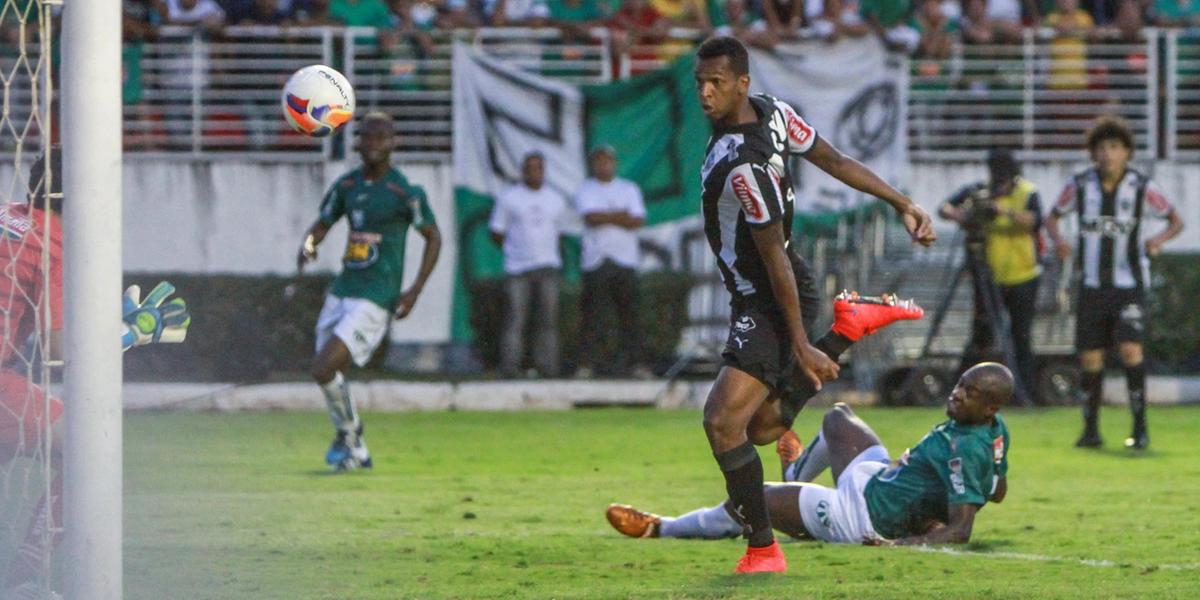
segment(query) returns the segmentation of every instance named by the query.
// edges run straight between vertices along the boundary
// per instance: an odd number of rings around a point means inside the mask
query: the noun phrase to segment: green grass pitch
[[[611,531],[602,514],[607,504],[619,500],[669,515],[722,500],[723,482],[704,440],[698,411],[606,409],[551,413],[463,413],[367,414],[367,435],[377,467],[372,471],[331,476],[321,462],[331,428],[318,413],[214,414],[155,413],[130,415],[126,420],[125,585],[129,599],[539,598],[1200,598],[1200,468],[1196,445],[1200,408],[1154,408],[1150,413],[1153,450],[1140,456],[1119,448],[1129,422],[1126,411],[1108,407],[1102,416],[1107,450],[1086,452],[1071,448],[1079,423],[1077,410],[1007,411],[1012,437],[1009,498],[980,512],[971,544],[954,552],[786,542],[789,573],[735,578],[730,572],[744,545],[738,541],[632,540]],[[943,417],[938,409],[860,409],[897,456]],[[801,415],[796,428],[807,441],[823,412],[814,407]],[[773,448],[761,449],[768,475],[779,472]]]

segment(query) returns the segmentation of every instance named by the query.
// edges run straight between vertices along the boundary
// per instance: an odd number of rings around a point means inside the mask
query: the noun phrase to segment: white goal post
[[[60,98],[64,169],[64,312],[65,354],[64,395],[66,424],[64,497],[65,559],[63,570],[66,599],[119,600],[123,595],[122,458],[121,246],[122,216],[122,128],[121,81],[122,4],[120,0],[42,0],[62,3],[62,57]]]

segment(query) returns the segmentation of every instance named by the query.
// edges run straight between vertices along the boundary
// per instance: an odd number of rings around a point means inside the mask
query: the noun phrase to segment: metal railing
[[[1021,149],[1026,159],[1078,158],[1084,132],[1096,117],[1106,114],[1119,114],[1133,126],[1140,152],[1157,157],[1159,150],[1158,83],[1160,74],[1158,42],[1162,34],[1156,29],[1143,30],[1144,41],[1088,43],[1078,40],[1056,39],[1045,31],[1027,30],[1023,43],[1006,45],[956,45],[952,57],[943,61],[912,59],[908,109],[909,150],[912,157],[923,160],[972,159],[988,148],[999,146]]]
[[[188,28],[162,27],[157,40],[140,45],[138,93],[129,95],[125,109],[126,152],[189,158],[246,153],[259,160],[312,161],[351,154],[354,125],[323,141],[291,133],[280,115],[279,93],[287,77],[299,67],[320,62],[341,69],[355,84],[359,116],[378,109],[396,118],[398,135],[397,159],[411,161],[438,161],[449,159],[452,134],[451,64],[454,41],[470,43],[532,72],[577,83],[602,83],[612,79],[611,53],[606,30],[596,30],[585,38],[567,38],[558,30],[483,29],[472,31],[439,31],[409,36],[367,28],[310,28],[230,27],[216,40]]]
[[[351,154],[352,124],[328,140],[313,140],[287,130],[277,102],[285,77],[301,66],[319,62],[341,68],[355,83],[361,115],[377,109],[394,115],[400,132],[397,160],[442,162],[450,157],[452,132],[451,58],[454,41],[466,42],[530,71],[576,83],[601,83],[659,68],[691,48],[699,38],[695,31],[673,29],[668,40],[652,45],[628,45],[627,39],[602,28],[570,36],[557,29],[489,29],[433,32],[410,36],[364,28],[231,27],[212,40],[190,28],[164,27],[155,41],[126,47],[125,151],[134,154],[185,158],[242,157],[258,160],[317,161]],[[1009,45],[958,45],[950,59],[939,61],[912,59],[908,107],[908,149],[915,160],[971,160],[995,145],[1018,148],[1025,159],[1080,158],[1081,137],[1094,117],[1111,112],[1125,117],[1135,129],[1140,155],[1179,160],[1200,160],[1200,36],[1185,31],[1145,29],[1140,42],[1067,43],[1030,29],[1022,43]],[[9,84],[7,133],[0,142],[0,154],[10,155],[23,127],[21,106],[29,103],[27,87],[15,80]],[[26,150],[37,151],[36,123],[25,138]],[[0,68],[12,73],[13,58],[0,55]]]

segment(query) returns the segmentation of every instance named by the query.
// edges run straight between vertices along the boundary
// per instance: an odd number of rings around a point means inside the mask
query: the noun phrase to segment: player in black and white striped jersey
[[[1156,184],[1146,175],[1128,166],[1135,147],[1131,128],[1118,117],[1099,118],[1086,137],[1086,144],[1094,165],[1070,178],[1059,195],[1046,224],[1061,259],[1069,259],[1073,250],[1058,232],[1058,220],[1071,213],[1077,214],[1079,223],[1077,266],[1081,274],[1076,327],[1076,347],[1083,371],[1082,387],[1086,396],[1083,411],[1085,426],[1077,447],[1101,447],[1098,425],[1105,350],[1116,344],[1125,369],[1134,429],[1124,445],[1140,451],[1149,445],[1145,413],[1145,377],[1143,349],[1145,322],[1145,291],[1149,284],[1149,258],[1159,253],[1163,245],[1182,231],[1184,222]],[[1149,237],[1144,226],[1149,218],[1167,219],[1167,227]]]
[[[816,313],[818,299],[810,270],[789,246],[795,199],[787,164],[790,155],[800,155],[853,188],[885,200],[897,210],[914,241],[927,245],[935,240],[930,218],[921,208],[854,159],[847,157],[827,142],[787,104],[767,95],[749,96],[749,59],[746,49],[735,38],[719,37],[707,40],[698,48],[695,77],[701,108],[714,126],[702,172],[702,208],[706,235],[731,299],[731,330],[723,355],[724,363],[704,407],[704,429],[725,480],[731,508],[748,530],[749,547],[734,572],[742,573],[786,570],[786,561],[773,536],[762,491],[763,471],[754,445],[774,442],[789,428],[796,412],[824,381],[837,377],[836,357],[861,335],[900,318],[920,318],[920,308],[888,301],[870,306],[846,301],[831,333],[811,344],[807,332]]]

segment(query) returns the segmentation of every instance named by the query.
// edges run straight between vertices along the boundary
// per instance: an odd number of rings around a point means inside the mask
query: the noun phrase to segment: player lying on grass
[[[949,420],[935,426],[917,445],[893,462],[878,435],[844,403],[835,404],[826,414],[816,438],[794,462],[784,461],[785,483],[764,485],[771,523],[775,529],[793,537],[841,543],[908,544],[966,543],[970,538],[976,514],[987,502],[1002,502],[1007,490],[1006,479],[1009,432],[998,411],[1012,399],[1014,382],[1009,369],[997,363],[979,363],[964,373],[951,393],[945,410]],[[606,515],[613,528],[630,537],[727,538],[743,534],[743,527],[726,502],[713,507],[698,509],[676,518],[662,517],[624,505],[609,505]],[[830,467],[837,488],[828,488],[810,482]]]
[[[52,196],[47,204],[39,206],[45,171],[42,159],[30,167],[31,190],[26,203],[0,201],[0,267],[6,275],[0,277],[0,464],[23,455],[40,456],[43,451],[48,419],[51,439],[49,459],[53,472],[50,502],[44,495],[39,501],[26,536],[9,567],[8,577],[0,581],[0,597],[7,599],[41,594],[34,580],[42,568],[44,529],[50,509],[54,524],[62,524],[62,401],[52,397],[46,402],[43,390],[28,378],[34,360],[61,360],[63,319],[61,198]],[[182,298],[165,301],[174,291],[173,285],[162,281],[142,301],[138,285],[126,290],[123,302],[123,349],[154,343],[178,343],[184,340],[191,319]],[[61,150],[57,147],[50,149],[52,192],[61,193]],[[48,349],[40,334],[46,323],[39,318],[44,307],[49,307]],[[55,544],[61,536],[61,529],[52,536]],[[50,260],[42,262],[43,248]]]

